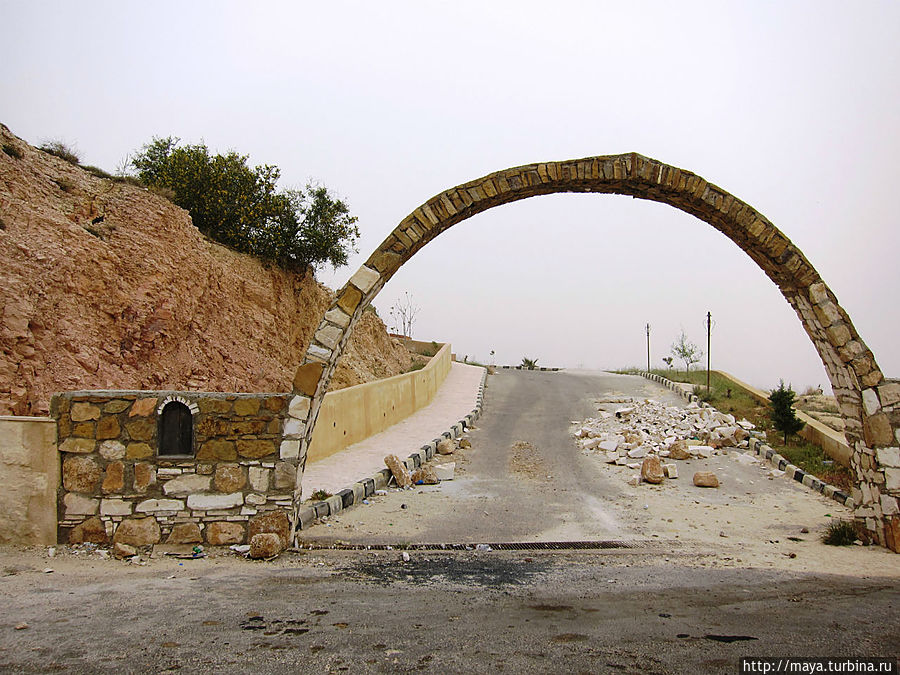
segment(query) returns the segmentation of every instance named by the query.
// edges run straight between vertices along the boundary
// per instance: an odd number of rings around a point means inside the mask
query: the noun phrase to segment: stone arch
[[[898,512],[900,469],[896,447],[900,442],[900,382],[886,381],[874,358],[836,298],[800,250],[766,218],[749,205],[695,174],[634,153],[526,165],[492,173],[438,194],[405,217],[340,291],[319,325],[293,381],[293,399],[283,427],[286,452],[299,453],[300,463],[294,497],[295,522],[306,453],[323,397],[347,341],[358,319],[387,281],[414,254],[447,228],[492,207],[539,195],[567,192],[620,194],[664,203],[696,216],[729,237],[768,275],[795,311],[824,364],[844,418],[848,443],[854,448],[851,462],[858,484],[853,492],[855,515],[869,538],[896,551],[900,548],[900,516]]]

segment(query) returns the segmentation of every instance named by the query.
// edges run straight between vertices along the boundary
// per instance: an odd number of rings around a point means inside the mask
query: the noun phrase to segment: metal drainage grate
[[[661,546],[676,548],[681,542],[665,541],[635,541],[605,540],[603,541],[553,542],[515,542],[493,543],[436,543],[408,544],[404,543],[390,544],[363,544],[308,542],[299,546],[297,550],[414,550],[449,551],[506,550],[510,551],[525,550],[583,550],[606,549],[634,549],[657,548]]]

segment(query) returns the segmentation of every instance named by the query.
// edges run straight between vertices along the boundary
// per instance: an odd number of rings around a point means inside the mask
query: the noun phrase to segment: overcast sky
[[[532,162],[635,151],[697,173],[760,210],[800,248],[836,294],[887,375],[900,376],[897,200],[900,150],[900,2],[461,2],[53,2],[0,0],[5,35],[0,43],[0,121],[31,144],[55,138],[77,145],[84,162],[113,170],[128,153],[160,134],[250,155],[251,164],[278,164],[284,188],[316,179],[347,200],[361,227],[360,253],[347,268],[318,274],[329,286],[340,287],[405,215],[438,192],[493,171]],[[374,302],[383,318],[407,290],[420,309],[413,336],[451,342],[460,356],[516,364],[526,355],[544,365],[611,368],[645,363],[645,323],[651,323],[652,360],[658,367],[681,329],[705,347],[704,318],[710,310],[714,321],[712,365],[767,389],[783,378],[797,389],[828,382],[823,367],[793,311],[767,277],[737,246],[710,226],[669,206],[609,195],[552,195],[495,208],[451,228],[403,266]]]

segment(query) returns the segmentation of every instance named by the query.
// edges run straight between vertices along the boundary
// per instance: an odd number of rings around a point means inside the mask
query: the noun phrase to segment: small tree
[[[671,355],[667,357],[663,357],[662,360],[666,365],[669,370],[671,370],[674,359]]]
[[[537,367],[538,359],[531,359],[523,356],[522,362],[520,367],[524,369],[533,370]]]
[[[392,323],[392,330],[406,337],[411,337],[415,320],[420,308],[412,302],[412,297],[409,292],[405,292],[403,297],[396,302],[390,308],[389,313]]]
[[[703,355],[703,351],[695,344],[689,341],[683,329],[679,336],[671,346],[671,352],[674,357],[684,362],[685,366],[685,373],[689,372],[692,365],[700,361]]]
[[[784,442],[786,446],[789,436],[798,433],[806,424],[797,418],[792,407],[795,399],[795,393],[789,385],[786,389],[781,379],[779,387],[771,392],[769,397],[770,417],[776,430],[784,434]]]

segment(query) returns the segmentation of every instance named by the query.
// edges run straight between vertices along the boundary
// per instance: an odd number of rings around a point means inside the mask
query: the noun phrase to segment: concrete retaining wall
[[[367,383],[328,393],[324,398],[316,427],[307,456],[307,462],[314,462],[329,456],[388,428],[429,404],[444,381],[451,367],[451,346],[445,343],[423,369],[381,380]]]
[[[0,543],[11,543],[27,545],[50,545],[56,542],[56,497],[60,471],[56,439],[56,421],[48,417],[12,417],[0,416]]]

